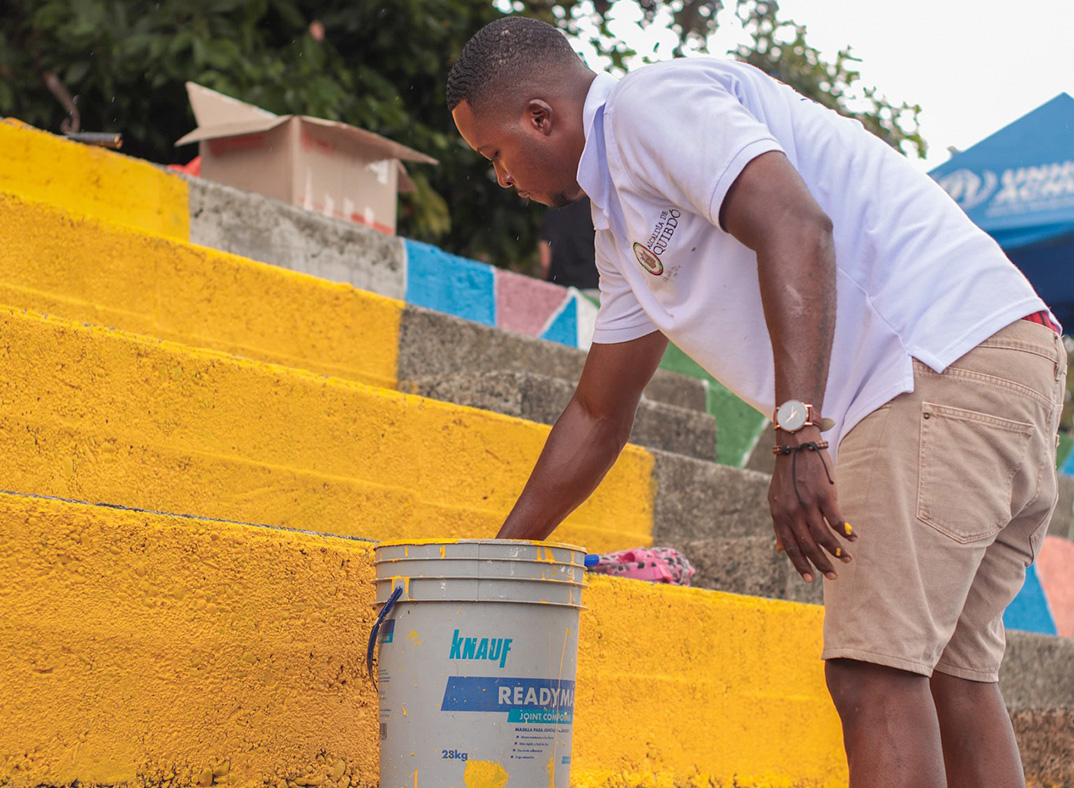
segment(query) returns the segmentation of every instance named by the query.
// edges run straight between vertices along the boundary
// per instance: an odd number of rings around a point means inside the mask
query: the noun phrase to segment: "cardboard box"
[[[280,116],[188,81],[186,86],[198,127],[175,144],[200,143],[201,177],[290,203],[318,213],[357,222],[389,234],[395,233],[398,192],[414,190],[402,161],[437,164],[435,159],[371,132],[347,124],[304,116],[288,115]]]

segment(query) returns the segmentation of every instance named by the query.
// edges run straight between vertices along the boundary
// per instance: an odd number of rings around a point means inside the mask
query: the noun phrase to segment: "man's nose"
[[[514,185],[514,181],[504,168],[497,163],[494,163],[494,169],[498,184],[505,189],[510,188]]]

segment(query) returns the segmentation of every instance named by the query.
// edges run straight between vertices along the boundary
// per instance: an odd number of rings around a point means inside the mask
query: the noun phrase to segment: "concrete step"
[[[654,479],[657,489],[654,506],[653,543],[681,550],[698,570],[692,583],[699,587],[820,604],[823,592],[819,583],[804,584],[784,555],[774,553],[774,535],[767,500],[770,476],[756,471],[732,468],[654,450]],[[1049,537],[1039,557],[1038,567],[1021,603],[1023,611],[1014,617],[1025,627],[1040,630],[1041,623],[1032,619],[1037,609],[1044,619],[1053,620],[1060,634],[1070,631],[1063,626],[1070,614],[1069,576],[1062,563],[1066,551],[1050,552],[1055,545],[1067,544],[1061,537]],[[1062,476],[1060,502],[1050,524],[1053,531],[1064,531],[1071,515],[1063,500],[1072,480]]]
[[[691,581],[691,586],[732,593],[820,605],[824,604],[822,582],[804,583],[784,554],[775,553],[773,536],[753,536],[723,537],[715,536],[695,541],[653,540],[658,544],[676,549],[685,555],[697,571]]]
[[[448,374],[507,371],[534,372],[575,382],[586,357],[584,351],[470,322],[292,271],[96,220],[74,218],[65,210],[0,192],[0,247],[5,248],[5,265],[0,271],[0,303],[108,326],[377,385],[395,387],[399,375],[413,380]],[[705,413],[705,386],[699,380],[659,369],[646,393],[648,399]]]
[[[22,485],[97,500],[125,499],[178,512],[202,508],[223,519],[256,519],[299,528],[333,528],[342,533],[361,533],[367,528],[384,537],[421,533],[487,535],[520,487],[545,433],[519,430],[515,421],[486,414],[475,420],[465,408],[450,409],[412,397],[365,396],[366,387],[205,352],[46,319],[60,332],[31,339],[12,328],[20,314],[0,315],[0,364],[6,376],[0,425],[7,453],[0,469],[0,488]],[[17,680],[0,679],[0,708],[19,708],[20,718],[74,724],[55,736],[30,727],[32,743],[0,741],[0,751],[17,754],[5,762],[0,783],[16,786],[126,781],[133,763],[148,764],[140,779],[151,784],[192,783],[203,777],[241,782],[251,754],[268,743],[268,784],[309,779],[332,783],[338,762],[326,766],[326,747],[309,761],[309,742],[282,734],[259,703],[243,704],[235,680],[270,687],[272,708],[291,711],[286,724],[298,735],[323,716],[315,704],[291,703],[292,684],[243,674],[225,662],[265,637],[260,622],[285,621],[272,637],[311,636],[278,651],[285,675],[319,676],[301,653],[331,640],[318,629],[318,581],[293,568],[291,557],[260,545],[248,551],[230,528],[252,528],[185,518],[163,518],[198,532],[198,538],[137,562],[144,551],[167,541],[153,525],[161,515],[134,511],[127,539],[107,544],[106,564],[87,557],[78,547],[93,546],[93,528],[80,517],[56,519],[36,510],[25,518],[39,530],[19,535],[5,522],[0,561],[6,563],[0,593],[10,617],[0,620],[0,669]],[[8,284],[4,301],[13,293],[36,300],[21,306],[65,314],[73,320],[114,325],[240,355],[386,386],[395,378],[394,345],[364,334],[354,342],[356,327],[399,326],[398,304],[375,315],[345,304],[340,321],[348,330],[336,335],[308,317],[327,308],[320,286],[295,310],[292,284],[227,266],[234,258],[159,239],[189,239],[185,195],[170,187],[174,179],[141,162],[55,140],[55,146],[80,152],[78,163],[33,149],[23,161],[0,123],[0,191],[13,178],[31,183],[32,198],[55,201],[76,213],[91,203],[96,215],[138,227],[135,246],[91,246],[96,235],[63,211],[57,221],[6,237],[1,281],[19,240],[60,240],[52,258],[24,257],[37,279]],[[610,717],[616,725],[585,743],[594,758],[574,782],[587,788],[628,781],[646,787],[707,779],[723,781],[759,773],[785,785],[787,780],[832,783],[830,773],[773,771],[769,732],[757,730],[746,743],[730,737],[757,714],[756,698],[802,698],[801,686],[786,686],[741,663],[744,655],[770,654],[783,666],[811,650],[799,642],[767,644],[789,629],[782,619],[749,618],[759,600],[745,600],[714,616],[705,591],[660,590],[598,578],[593,590],[613,589],[606,605],[590,607],[603,629],[590,649],[605,683],[593,702],[601,711],[587,727]],[[639,492],[644,472],[620,488],[616,470],[597,496],[610,486],[609,500],[590,504],[557,533],[601,550],[648,543],[653,500]],[[711,576],[728,575],[734,555],[761,555],[765,536],[752,535],[756,518],[742,508],[756,503],[756,479],[739,477],[719,496],[728,508],[719,522],[735,540],[753,540],[755,549],[724,545],[725,559],[712,558]],[[208,688],[178,696],[180,706],[195,709],[178,725],[197,728],[197,737],[166,753],[158,747],[148,758],[131,750],[170,741],[176,727],[133,735],[116,727],[130,719],[173,721],[171,706],[150,706],[143,715],[114,715],[136,695],[171,700],[176,686]],[[428,346],[451,359],[450,340],[470,341],[458,324],[496,334],[508,347],[502,352],[486,340],[470,346],[496,358],[491,370],[509,368],[521,346],[503,332],[408,308],[402,322],[427,329]],[[169,272],[149,287],[132,279],[127,289],[99,273],[102,260],[109,265],[151,259],[143,273]],[[303,354],[312,341],[334,351],[391,346],[391,363],[358,361]],[[343,568],[348,558],[310,535],[311,542],[297,542],[295,562],[308,559]],[[44,687],[50,692],[78,670],[91,677],[93,692],[78,684],[57,700],[26,710],[25,701]],[[637,620],[667,621],[673,637],[636,656]],[[704,386],[685,393],[673,377],[662,394],[660,375],[648,397],[704,408]],[[164,607],[173,598],[186,599],[209,616],[187,623],[158,609],[144,621],[131,611]],[[182,297],[181,266],[169,269],[176,259],[189,264],[189,253],[220,274],[196,279],[192,297]],[[1069,716],[1040,717],[1033,709],[1018,711],[1018,731],[1056,731]],[[716,478],[714,470],[700,472],[684,457],[662,469],[670,492],[675,474],[698,480]],[[235,746],[204,733],[234,723],[255,731]],[[217,310],[245,290],[249,296],[229,318],[232,334],[220,331]],[[253,608],[243,608],[226,592],[252,582]],[[660,686],[653,708],[638,707],[636,686]],[[566,379],[576,379],[582,353],[573,350],[574,360],[534,354],[556,367],[578,365]],[[686,513],[669,492],[654,503],[664,516]],[[790,606],[789,622],[818,621],[816,608]],[[755,694],[739,708],[727,705],[727,687]],[[801,719],[775,726],[781,739],[800,737]],[[239,752],[245,767],[204,752],[206,747]],[[158,664],[162,654],[181,668],[165,684]],[[96,583],[93,593],[108,601],[102,606],[91,596],[66,596],[86,583]],[[651,673],[624,671],[634,656],[651,661]],[[706,706],[698,713],[667,715],[700,697]],[[345,761],[340,785],[366,780]],[[712,528],[712,518],[700,514],[681,530]],[[65,346],[63,337],[77,329],[93,340]],[[70,711],[102,701],[89,722]],[[328,717],[345,733],[358,715]],[[48,762],[59,776],[36,779],[33,770]],[[336,618],[332,624],[354,642],[354,625]],[[1039,752],[1071,752],[1069,741],[1058,740]],[[608,703],[633,710],[628,719],[607,714]],[[647,452],[628,452],[627,462],[652,463]],[[123,353],[100,339],[133,340]],[[281,587],[286,598],[272,602],[263,593]],[[614,530],[640,513],[641,527]],[[684,500],[705,504],[712,499],[691,491]],[[59,757],[39,745],[44,740],[64,749]],[[805,705],[828,710],[822,693]],[[646,726],[639,735],[617,726],[635,723]],[[652,741],[652,720],[659,720],[660,742]],[[630,744],[646,758],[622,757]],[[431,501],[429,489],[447,495],[447,501]],[[728,761],[722,743],[729,742],[736,761]],[[1070,659],[1059,650],[1055,661],[1069,667]],[[1044,675],[1040,683],[1046,693],[1055,681]],[[345,686],[326,675],[325,688]],[[218,291],[236,279],[230,296]],[[215,571],[226,577],[224,584],[210,579]],[[700,665],[693,661],[706,653],[714,656]],[[816,752],[828,756],[826,739]],[[257,527],[276,536],[289,532]],[[762,566],[749,582],[760,583]],[[747,618],[757,629],[740,629]],[[1017,674],[1032,674],[1031,662]],[[302,446],[287,442],[301,434]],[[102,744],[98,731],[113,737]],[[122,669],[137,662],[129,677]],[[803,759],[791,751],[787,762]],[[223,708],[233,709],[221,724]],[[778,649],[787,644],[789,659]]]
[[[0,493],[0,529],[4,534],[0,580],[0,701],[7,725],[0,727],[0,783],[14,787],[80,785],[312,784],[369,788],[376,784],[376,690],[363,674],[364,642],[374,614],[370,542],[342,537]],[[820,649],[820,608],[591,576],[583,597],[572,784],[596,788],[700,784],[781,785],[845,783],[838,724],[824,690]],[[1012,632],[1001,679],[1031,784],[1068,785],[1074,749],[1074,642]],[[637,646],[638,621],[660,621],[660,634]],[[770,747],[773,734],[786,744]]]
[[[0,309],[0,439],[5,447],[5,461],[0,467],[0,489],[373,538],[492,536],[517,497],[543,445],[549,428],[522,420],[210,351],[9,309]],[[650,543],[652,509],[651,454],[629,445],[596,494],[570,517],[556,536],[600,551]]]
[[[1011,716],[1029,786],[1074,786],[1074,640],[1008,630],[1007,647],[1000,673],[1000,686]]]
[[[771,534],[771,523],[767,501],[769,477],[756,472],[654,450],[653,478],[658,491],[654,507],[654,524],[653,537],[657,544],[698,541],[714,537],[763,536]]]
[[[697,571],[691,583],[696,587],[817,604],[822,604],[822,585],[804,583],[785,556],[774,551],[775,540],[767,500],[770,477],[764,474],[655,450],[653,475],[657,488],[654,510],[653,543],[677,549],[685,555]]]
[[[14,119],[0,118],[0,191],[18,195],[27,200],[48,203],[81,218],[93,218],[135,229],[149,235],[185,241],[189,239],[190,223],[187,185],[182,179],[150,163],[100,148],[76,143],[59,136],[41,131]]]
[[[580,376],[586,357],[585,351],[476,323],[429,310],[408,306],[404,312],[400,328],[398,375],[401,386],[405,387],[416,381],[465,373],[472,374],[494,372],[526,372],[560,379],[574,384]],[[650,400],[682,408],[704,412],[706,408],[706,389],[704,383],[697,379],[659,369],[643,394]]]
[[[0,493],[0,530],[4,535],[0,581],[0,702],[6,724],[0,727],[0,783],[13,788],[73,785],[312,785],[371,788],[377,784],[377,689],[364,675],[365,641],[374,616],[370,543],[347,538]],[[846,780],[837,716],[826,698],[820,652],[821,611],[816,607],[592,576],[583,595],[572,760],[572,785],[594,788],[706,785],[839,785]],[[658,631],[646,633],[638,622],[658,622]]]
[[[406,298],[406,255],[403,239],[374,231],[354,223],[320,215],[292,205],[202,179],[183,176],[189,186],[190,242],[243,257],[315,276],[333,282],[346,283],[362,290],[401,300]]]
[[[1022,760],[1023,769],[1029,786],[1054,786],[1058,788],[1067,788],[1074,785],[1074,737],[1070,733],[1074,728],[1074,707],[1011,711],[1011,717]]]
[[[463,372],[407,381],[410,391],[419,395],[518,417],[543,424],[554,424],[571,398],[576,384],[563,379],[527,372],[496,371],[471,373]],[[715,462],[717,431],[715,418],[702,411],[683,408],[643,398],[637,412],[630,442],[645,447]]]
[[[0,303],[79,321],[105,326],[394,389],[403,303],[294,272],[98,220],[75,218],[65,210],[0,192],[0,248],[4,249],[0,277]]]

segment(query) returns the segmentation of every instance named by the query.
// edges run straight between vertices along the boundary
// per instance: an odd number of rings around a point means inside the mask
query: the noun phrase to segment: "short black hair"
[[[446,97],[448,109],[452,112],[463,100],[476,109],[495,94],[498,87],[509,86],[514,90],[537,78],[546,77],[558,67],[569,66],[585,68],[579,55],[575,53],[564,34],[555,27],[542,21],[520,16],[508,16],[490,23],[477,32],[466,44],[452,68],[446,82]]]

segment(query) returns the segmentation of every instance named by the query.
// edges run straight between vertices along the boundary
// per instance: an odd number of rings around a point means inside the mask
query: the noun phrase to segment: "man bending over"
[[[826,679],[843,726],[851,786],[1003,788],[1025,785],[1017,747],[997,681],[1004,648],[1003,617],[1039,547],[1056,500],[1055,443],[1067,358],[1053,319],[1026,279],[938,186],[871,133],[745,64],[698,57],[645,66],[620,80],[588,70],[559,31],[543,22],[511,16],[481,29],[464,48],[447,81],[448,104],[464,141],[492,162],[500,185],[549,206],[564,206],[586,194],[591,199],[601,299],[592,348],[572,399],[552,431],[530,478],[498,536],[542,540],[595,489],[627,441],[642,391],[671,339],[732,391],[775,421],[779,445],[769,498],[777,542],[806,582],[824,577]]]

